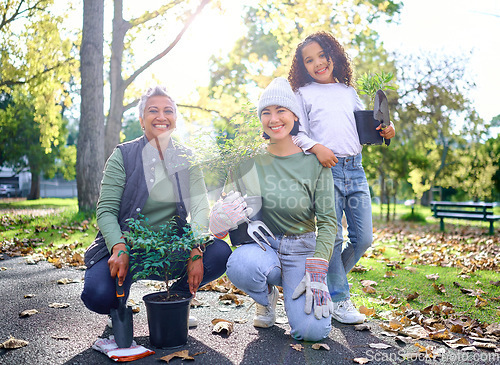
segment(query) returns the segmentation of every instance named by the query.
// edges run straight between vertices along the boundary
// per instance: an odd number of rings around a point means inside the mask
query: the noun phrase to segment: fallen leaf
[[[51,336],[53,339],[60,340],[69,340],[69,337],[68,336],[53,335]]]
[[[189,350],[181,350],[183,351],[178,351],[168,355],[161,357],[160,360],[166,361],[168,364],[170,360],[176,357],[180,358],[183,360],[194,360],[194,357],[190,356],[189,354]]]
[[[490,281],[490,284],[496,286],[500,286],[500,281]]]
[[[238,299],[238,298],[235,294],[231,294],[227,293],[226,294],[219,296],[219,300],[224,302],[225,301],[233,302],[234,304],[238,306],[242,304],[242,301]]]
[[[436,283],[432,283],[433,288],[440,294],[445,294],[446,292],[446,288],[445,290],[444,284],[437,285]]]
[[[368,308],[365,306],[360,306],[358,310],[359,310],[359,312],[366,315],[367,317],[372,316],[376,313],[375,309],[373,308]]]
[[[418,299],[419,294],[416,292],[412,294],[408,294],[406,297],[407,302],[408,301],[412,301],[416,299],[417,297]]]
[[[28,309],[30,310],[25,310],[20,313],[19,316],[20,317],[22,318],[29,317],[35,314],[40,313],[35,309]]]
[[[376,293],[376,290],[371,286],[366,286],[362,288],[362,291],[368,294],[372,294]]]
[[[383,299],[384,301],[384,302],[392,304],[397,302],[398,300],[399,299],[395,297],[391,295],[391,296],[388,297]]]
[[[0,348],[11,349],[15,349],[23,347],[29,344],[29,342],[24,340],[18,339],[15,338],[11,336],[9,339],[2,343],[0,343]]]
[[[361,364],[366,364],[370,362],[370,360],[366,358],[355,358],[352,360],[356,363]]]
[[[363,287],[374,286],[375,286],[379,284],[375,281],[371,280],[361,280],[360,282]]]
[[[320,343],[314,343],[312,346],[313,349],[316,350],[324,349],[325,350],[330,351],[330,347],[326,344]]]
[[[453,336],[448,330],[444,329],[445,330],[441,330],[432,332],[429,333],[429,337],[434,340],[449,340],[453,338]]]
[[[488,303],[488,301],[483,298],[479,296],[477,296],[475,300],[475,307],[481,308],[482,307],[486,306]]]
[[[493,343],[489,343],[485,342],[474,341],[471,345],[477,348],[495,349],[497,349],[497,345]]]
[[[74,283],[78,283],[79,281],[79,280],[67,278],[62,278],[57,281],[57,284],[64,285]]]
[[[365,272],[369,270],[365,267],[361,265],[358,265],[354,266],[351,270],[351,272]]]
[[[393,346],[383,343],[371,343],[370,342],[369,347],[377,349],[385,349],[390,348]]]
[[[439,274],[437,273],[433,274],[426,275],[426,278],[430,280],[435,280],[439,279]]]
[[[305,348],[300,344],[290,344],[290,348],[291,347],[295,350],[300,352]]]
[[[224,334],[229,335],[233,332],[234,328],[234,323],[230,321],[223,319],[215,319],[211,321],[214,326],[211,332],[222,333],[226,333]]]
[[[462,351],[467,352],[474,352],[479,350],[477,348],[472,346],[470,346],[462,348]]]
[[[499,323],[495,323],[487,326],[486,330],[486,334],[489,335],[500,336],[500,325]]]
[[[55,303],[50,303],[48,306],[52,308],[66,308],[70,306],[70,304],[68,303],[63,303],[53,302]]]
[[[412,342],[412,338],[404,336],[397,335],[396,337],[395,335],[395,340],[398,341],[402,342],[406,344],[410,343]]]
[[[366,324],[357,324],[359,325],[355,325],[354,328],[357,331],[361,331],[368,330],[371,328]]]
[[[407,266],[407,267],[404,268],[404,269],[413,273],[416,273],[417,271],[418,270],[414,267]]]
[[[395,272],[389,271],[385,273],[384,276],[386,278],[391,278],[397,276],[397,274],[393,273]]]
[[[465,347],[470,345],[470,342],[464,337],[462,337],[457,339],[451,340],[443,340],[443,342],[451,348],[457,349],[455,348]]]
[[[403,334],[404,334],[416,339],[428,338],[428,333],[425,329],[425,328],[420,325],[413,325],[402,330]]]

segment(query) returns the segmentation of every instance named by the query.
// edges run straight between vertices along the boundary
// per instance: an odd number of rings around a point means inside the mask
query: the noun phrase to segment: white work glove
[[[314,314],[317,319],[329,317],[333,310],[333,306],[327,284],[326,283],[326,277],[329,264],[327,260],[320,258],[310,257],[306,259],[305,271],[305,276],[299,284],[292,295],[292,299],[296,299],[304,293],[306,297],[304,309],[305,313],[310,314],[314,305]]]
[[[252,208],[248,207],[244,199],[239,192],[230,191],[224,198],[218,200],[212,209],[210,217],[209,228],[212,233],[218,236],[223,236],[230,230],[237,228],[237,226],[243,222],[252,214],[253,210]]]

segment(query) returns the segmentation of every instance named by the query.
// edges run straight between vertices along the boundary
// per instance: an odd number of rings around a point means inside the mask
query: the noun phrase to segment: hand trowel
[[[128,348],[131,346],[133,339],[133,329],[132,308],[126,305],[126,299],[123,286],[118,285],[118,274],[116,277],[116,294],[118,301],[118,308],[112,308],[110,312],[112,320],[112,324],[115,341],[119,348]]]

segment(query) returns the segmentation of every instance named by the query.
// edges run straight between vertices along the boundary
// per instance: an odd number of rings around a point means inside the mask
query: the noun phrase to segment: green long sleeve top
[[[125,184],[126,175],[121,150],[116,148],[106,163],[96,213],[98,226],[105,239],[107,247],[110,252],[115,244],[124,242],[118,219],[122,195]],[[163,224],[177,214],[175,201],[174,186],[165,173],[162,163],[159,159],[157,163],[153,166],[155,177],[149,196],[141,212],[148,220],[149,224],[153,227]],[[209,207],[206,189],[201,168],[192,165],[189,169],[190,183],[189,189],[191,201],[190,218],[189,220],[194,233],[200,237],[208,236],[208,225]]]
[[[262,220],[274,234],[294,235],[317,231],[316,246],[314,257],[330,260],[337,231],[337,222],[334,197],[334,184],[331,170],[323,167],[314,155],[307,155],[302,152],[283,157],[274,155],[267,152],[242,163],[238,168],[235,173],[231,174],[225,188],[226,193],[231,190],[238,191],[249,196],[262,196]]]

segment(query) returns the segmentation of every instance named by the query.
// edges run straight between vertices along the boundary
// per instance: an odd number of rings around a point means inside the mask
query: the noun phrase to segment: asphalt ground
[[[188,344],[176,350],[155,349],[149,344],[146,311],[141,297],[155,290],[144,282],[133,284],[130,299],[139,304],[140,312],[134,315],[134,338],[137,343],[155,351],[154,355],[133,362],[137,364],[156,364],[165,363],[159,358],[180,350],[188,350],[191,355],[196,354],[193,361],[176,358],[170,360],[170,364],[295,364],[355,364],[353,358],[366,358],[369,364],[500,364],[500,354],[485,349],[474,353],[451,349],[440,342],[413,340],[406,344],[384,335],[377,320],[368,321],[369,330],[357,331],[350,325],[344,325],[334,321],[331,333],[323,342],[329,346],[330,350],[314,350],[311,343],[301,343],[291,339],[281,299],[278,304],[278,323],[270,329],[258,329],[253,327],[252,320],[255,309],[250,298],[246,296],[238,296],[243,302],[240,306],[223,304],[219,299],[221,293],[213,291],[200,291],[196,298],[204,304],[191,310],[191,314],[199,319],[199,326],[189,330]],[[108,337],[112,332],[107,326],[107,316],[95,314],[84,307],[80,297],[83,286],[84,271],[72,268],[57,269],[45,260],[29,266],[25,257],[5,258],[0,261],[0,344],[11,336],[30,342],[27,346],[13,350],[0,349],[0,364],[100,364],[115,363],[106,356],[91,348],[98,337]],[[435,346],[444,350],[442,357],[435,359],[426,358],[422,352],[417,358],[404,359],[402,355],[418,353],[417,342],[424,346]],[[218,318],[234,321],[234,330],[230,335],[213,333],[211,320]],[[39,312],[27,318],[20,318],[19,313],[29,309],[35,309]],[[52,308],[48,305],[55,302],[70,304],[65,308]],[[391,345],[386,349],[374,349],[369,345],[381,343]],[[74,283],[62,285],[56,282],[65,277]],[[298,351],[293,347],[299,344],[304,347]]]

